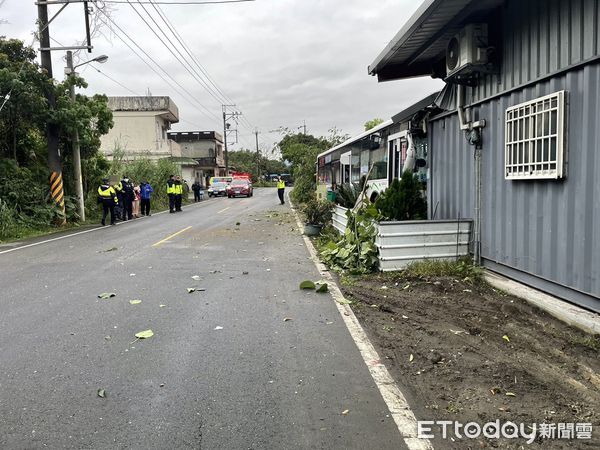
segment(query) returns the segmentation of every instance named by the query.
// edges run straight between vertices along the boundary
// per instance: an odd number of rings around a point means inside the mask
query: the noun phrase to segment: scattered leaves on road
[[[517,395],[514,393],[510,392],[506,392],[505,395],[507,396],[514,397]]]
[[[159,304],[159,308],[163,308],[167,306],[164,304]]]
[[[132,299],[134,300],[130,300],[129,302],[131,305],[135,305],[143,303],[142,302],[142,301],[138,299]]]
[[[97,392],[98,397],[105,398],[106,398],[106,393],[105,389],[98,389]]]
[[[315,283],[310,280],[306,280],[301,282],[299,288],[301,289],[305,289],[314,290],[316,287]]]
[[[414,355],[412,354],[410,354],[409,358],[409,362],[412,362],[414,359]]]
[[[197,275],[195,275],[191,277],[193,280],[197,281],[201,280],[201,277]]]
[[[349,410],[347,409],[341,412],[343,413],[340,414],[344,415],[348,415],[349,414]]]
[[[223,327],[221,326],[217,326],[213,329],[216,330],[223,330]]]
[[[290,321],[293,319],[289,317],[284,317],[283,321],[285,322]]]
[[[324,284],[320,284],[318,288],[316,290],[317,293],[327,293],[328,291],[328,284],[326,283],[322,283]]]
[[[106,299],[117,296],[116,295],[116,293],[102,293],[98,295],[98,298],[102,299]]]
[[[142,331],[135,334],[135,337],[139,339],[146,339],[152,337],[154,334],[152,330],[151,329],[147,329],[149,330]]]
[[[503,339],[507,342],[510,342],[510,338],[506,335],[503,335],[502,338]]]
[[[99,251],[99,253],[105,252],[109,252],[118,250],[118,248],[117,247],[113,247],[105,250]]]

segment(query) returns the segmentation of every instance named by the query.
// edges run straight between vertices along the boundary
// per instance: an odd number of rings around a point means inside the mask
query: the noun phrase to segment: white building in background
[[[115,151],[122,151],[125,160],[131,160],[140,157],[147,157],[154,160],[169,157],[182,157],[179,145],[168,137],[167,133],[173,123],[179,122],[179,115],[178,108],[169,96],[124,96],[122,97],[109,97],[108,104],[113,113],[114,126],[107,134],[101,137],[101,150],[108,159],[112,161]]]

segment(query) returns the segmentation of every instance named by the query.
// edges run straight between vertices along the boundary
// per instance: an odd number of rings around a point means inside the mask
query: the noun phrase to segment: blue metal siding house
[[[429,121],[430,175],[428,195],[431,216],[435,209],[436,219],[473,218],[475,231],[472,248],[477,259],[489,269],[600,313],[600,1],[594,0],[426,0],[370,66],[368,71],[382,81],[422,76],[441,78],[447,83],[435,103],[444,111]]]

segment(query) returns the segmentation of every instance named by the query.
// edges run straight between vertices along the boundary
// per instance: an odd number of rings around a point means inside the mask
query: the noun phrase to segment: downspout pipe
[[[482,180],[481,171],[482,145],[480,135],[478,141],[473,143],[472,131],[484,128],[486,124],[485,120],[481,120],[474,122],[467,122],[464,106],[464,86],[458,83],[457,88],[457,109],[459,120],[460,130],[469,133],[468,136],[469,143],[475,145],[474,156],[474,220],[473,226],[474,242],[473,254],[474,256],[474,261],[477,265],[481,265],[481,202]]]

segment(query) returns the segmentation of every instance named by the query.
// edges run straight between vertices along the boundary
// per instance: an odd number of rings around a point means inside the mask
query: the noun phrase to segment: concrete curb
[[[495,288],[500,289],[510,294],[520,298],[548,313],[559,320],[590,334],[600,334],[600,315],[589,311],[571,304],[567,302],[492,272],[486,271],[485,276],[486,281]]]

